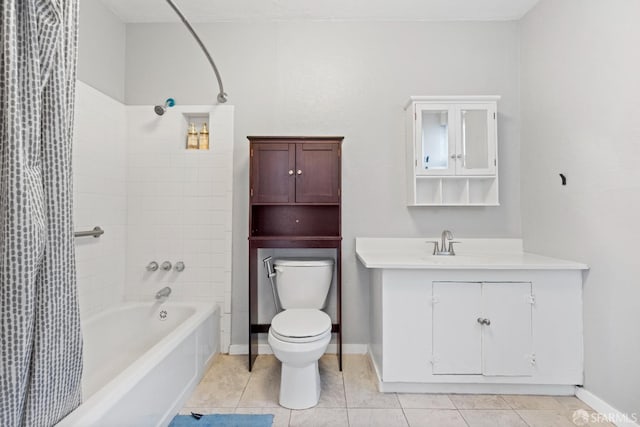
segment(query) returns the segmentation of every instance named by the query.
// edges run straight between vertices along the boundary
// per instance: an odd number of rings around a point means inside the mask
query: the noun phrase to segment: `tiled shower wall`
[[[175,301],[191,300],[216,302],[222,309],[222,351],[227,352],[230,338],[231,288],[233,126],[233,106],[178,106],[171,108],[162,116],[156,116],[152,106],[127,106],[127,258],[125,298],[131,300],[151,300],[159,289],[165,286],[172,287],[171,299]],[[208,117],[210,132],[210,150],[185,150],[185,142],[190,115],[200,121],[204,117]],[[182,273],[175,270],[150,272],[145,269],[150,261],[175,263],[182,260],[186,267]]]
[[[228,351],[230,336],[231,298],[231,258],[233,131],[233,106],[175,106],[160,117],[155,114],[152,106],[126,106],[83,83],[78,81],[74,142],[74,218],[76,230],[88,230],[99,224],[106,232],[99,238],[87,237],[75,239],[81,317],[86,318],[124,300],[137,301],[152,301],[156,292],[165,285],[173,289],[169,300],[209,302],[219,304],[223,312],[221,338],[222,351]],[[185,150],[185,142],[189,113],[199,119],[208,118],[210,130],[210,150]],[[145,268],[150,261],[185,262],[184,272],[168,271],[148,272]]]
[[[83,83],[78,80],[76,88],[75,124],[73,146],[74,212],[75,230],[89,230],[99,225],[106,231],[100,238],[84,237],[75,239],[77,274],[81,317],[86,318],[122,300],[125,280],[126,219],[126,114],[124,105]]]

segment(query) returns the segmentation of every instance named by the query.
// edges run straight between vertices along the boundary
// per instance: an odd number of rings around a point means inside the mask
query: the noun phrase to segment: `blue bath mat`
[[[213,414],[209,415],[203,415],[199,420],[190,415],[176,415],[168,426],[171,427],[271,427],[272,425],[274,416],[270,414]]]

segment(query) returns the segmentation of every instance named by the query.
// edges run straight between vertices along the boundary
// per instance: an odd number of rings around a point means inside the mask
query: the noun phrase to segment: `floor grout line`
[[[347,418],[347,427],[351,427],[351,423],[349,415],[349,407],[347,394],[346,385],[345,375],[346,365],[344,356],[343,355],[342,366],[342,371],[340,372],[342,377],[342,387],[345,399],[345,406]]]
[[[410,423],[405,411],[405,409],[401,404],[401,409],[406,423],[408,427],[411,427]]]
[[[331,389],[330,396],[319,409],[321,414],[328,414],[339,408],[344,408],[344,415],[334,417],[343,426],[352,427],[370,417],[372,421],[378,422],[386,417],[397,423],[411,427],[410,418],[421,422],[423,417],[419,411],[424,411],[426,418],[445,419],[453,415],[452,409],[463,422],[458,425],[470,427],[475,424],[475,420],[499,419],[503,416],[529,427],[551,415],[546,412],[557,412],[564,417],[570,416],[571,407],[576,405],[573,401],[551,396],[553,402],[546,398],[539,403],[534,400],[507,398],[501,395],[487,395],[491,399],[475,401],[469,393],[456,401],[451,394],[438,394],[448,398],[453,407],[431,408],[431,400],[407,400],[407,406],[403,405],[400,393],[380,393],[375,382],[370,360],[364,358],[350,360],[351,371],[344,363],[342,371],[337,370],[332,361],[323,361],[323,375],[330,375],[325,385]],[[222,413],[230,412],[237,413],[239,409],[247,409],[247,413],[271,414],[279,417],[276,425],[292,427],[304,420],[311,426],[328,421],[318,418],[319,414],[304,414],[305,411],[295,411],[273,405],[279,400],[274,394],[275,381],[281,380],[273,369],[279,369],[278,361],[264,358],[259,363],[262,368],[248,373],[240,369],[234,356],[227,356],[209,369],[205,375],[209,375],[209,382],[229,385],[229,387],[203,387],[199,395],[191,396],[196,403],[204,403],[202,409],[209,412],[216,407]],[[187,413],[197,407],[184,405],[183,409]],[[233,400],[228,399],[233,395],[240,396]],[[487,411],[487,415],[481,415],[477,412]],[[229,408],[218,405],[225,402]],[[550,408],[552,402],[559,408]],[[251,400],[242,404],[245,397]],[[380,394],[388,397],[378,399]],[[410,417],[407,413],[415,410]],[[340,393],[345,401],[341,402]],[[498,415],[509,413],[516,415]]]

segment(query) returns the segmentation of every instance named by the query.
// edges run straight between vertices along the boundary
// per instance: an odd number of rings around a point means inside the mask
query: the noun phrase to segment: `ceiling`
[[[191,22],[203,22],[238,21],[242,22],[320,20],[356,21],[462,21],[514,20],[520,18],[536,4],[539,0],[173,0]],[[124,22],[131,23],[170,22],[180,22],[165,0],[100,0],[108,7]]]

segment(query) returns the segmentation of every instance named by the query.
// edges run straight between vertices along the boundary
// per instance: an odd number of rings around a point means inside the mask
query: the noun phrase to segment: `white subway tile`
[[[151,300],[162,284],[169,284],[173,289],[172,299],[216,301],[228,313],[231,309],[231,252],[233,136],[233,111],[227,107],[220,107],[211,118],[212,138],[210,151],[185,151],[186,121],[182,113],[190,111],[188,106],[175,106],[175,114],[157,117],[150,106],[125,106],[79,82],[74,144],[74,221],[89,227],[102,225],[106,234],[96,241],[76,241],[78,283],[83,318],[121,300]],[[176,262],[182,260],[186,265],[185,272],[147,272],[145,268],[151,260]],[[227,315],[222,339],[228,346],[231,316]],[[206,111],[206,107],[192,107],[197,111]]]

